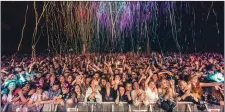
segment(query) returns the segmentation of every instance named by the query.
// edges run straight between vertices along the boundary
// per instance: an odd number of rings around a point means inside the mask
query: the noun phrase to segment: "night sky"
[[[15,53],[17,50],[18,45],[21,38],[21,33],[24,22],[24,17],[26,9],[27,3],[29,4],[29,6],[27,18],[27,23],[24,32],[24,36],[20,49],[20,53],[31,53],[31,42],[33,31],[35,24],[34,12],[33,7],[33,2],[5,2],[1,2],[1,37],[1,50],[3,54],[6,53],[8,54]],[[224,2],[214,2],[214,6],[213,7],[215,11],[217,14],[217,18],[219,30],[220,31],[219,35],[218,35],[216,27],[216,19],[212,12],[210,17],[209,15],[207,26],[207,27],[202,29],[203,37],[199,37],[195,39],[197,51],[214,52],[216,52],[223,53],[224,45]],[[200,7],[199,8],[196,13],[197,17],[201,14],[207,14],[209,8],[211,4],[211,2],[198,2],[196,6],[196,7]],[[45,37],[41,37],[40,40],[37,45],[37,52],[42,52],[46,51],[47,47],[47,38]],[[175,43],[173,41],[169,42],[168,40],[168,43],[164,45],[166,51],[172,51],[176,48],[171,47],[169,46]],[[205,27],[205,21],[202,20],[202,18],[197,18],[195,22],[203,25],[199,26],[196,27]],[[194,49],[193,45],[187,45],[187,43],[180,43],[183,45],[185,44],[186,47],[190,47],[188,52],[194,52]],[[160,51],[158,44],[154,43],[152,43],[151,47],[155,50]],[[38,7],[42,5],[42,2],[37,2]],[[190,41],[192,41],[192,37],[190,37],[186,38]],[[187,32],[183,32],[181,33],[185,33]]]

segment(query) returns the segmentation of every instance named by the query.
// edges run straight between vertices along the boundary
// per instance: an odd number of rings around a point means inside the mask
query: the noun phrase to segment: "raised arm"
[[[112,75],[114,74],[112,68],[111,67],[111,63],[110,62],[108,63],[105,62],[104,64],[106,65],[109,71],[109,74]]]
[[[218,86],[223,85],[223,83],[219,82],[214,82],[210,83],[200,83],[200,86],[203,87]]]
[[[140,84],[143,79],[146,79],[146,76],[145,75],[141,75],[141,77],[138,81],[138,84]]]
[[[151,69],[148,70],[149,75],[145,82],[145,89],[147,89],[148,85],[149,82],[151,77],[152,77],[153,74]]]
[[[117,89],[117,96],[115,102],[117,104],[119,104],[119,91]]]

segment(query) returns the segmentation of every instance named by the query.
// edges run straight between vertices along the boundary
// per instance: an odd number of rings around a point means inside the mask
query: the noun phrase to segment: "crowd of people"
[[[127,53],[116,53],[104,54],[92,53],[83,55],[69,54],[64,54],[52,56],[38,56],[35,58],[26,55],[22,56],[14,56],[10,57],[2,55],[1,64],[1,101],[2,107],[7,106],[5,109],[9,111],[15,109],[25,107],[31,112],[38,111],[45,111],[53,109],[55,105],[48,105],[54,102],[58,104],[57,110],[62,111],[66,111],[66,108],[75,106],[81,103],[85,105],[90,102],[95,102],[100,104],[103,102],[115,102],[115,104],[119,104],[121,102],[126,102],[131,105],[137,106],[142,105],[148,105],[154,101],[159,107],[166,111],[171,112],[178,102],[185,101],[192,102],[196,104],[201,111],[205,109],[201,102],[205,102],[217,105],[224,105],[224,89],[223,85],[224,77],[224,58],[221,54],[213,53],[178,54],[174,53],[163,53],[152,52],[149,54],[139,54],[132,52]]]

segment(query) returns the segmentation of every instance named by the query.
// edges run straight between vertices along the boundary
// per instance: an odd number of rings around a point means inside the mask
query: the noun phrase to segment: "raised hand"
[[[120,82],[120,80],[115,80],[115,84],[119,84]]]
[[[148,71],[149,76],[151,77],[153,74],[152,70],[150,68]]]

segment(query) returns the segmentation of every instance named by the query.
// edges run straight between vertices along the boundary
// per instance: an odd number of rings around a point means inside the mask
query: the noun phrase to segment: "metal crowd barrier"
[[[114,112],[164,112],[164,110],[163,110],[156,105],[156,102],[152,102],[147,106],[142,105],[136,106],[127,104],[127,102],[120,102],[120,104],[115,104],[115,102],[103,102],[100,104],[87,102],[89,103],[85,104],[82,102],[81,101],[78,105],[73,108],[67,108],[67,112],[82,112],[86,111],[93,112],[103,112],[107,111]],[[176,107],[172,110],[175,112],[197,112],[198,110],[195,104],[191,102],[178,102]],[[214,108],[209,108],[212,107],[207,104],[205,104],[206,106],[206,111],[209,112],[215,111],[218,112],[222,112],[224,108],[222,107],[224,106],[219,106],[213,109]],[[79,106],[84,106],[84,108],[80,108]],[[107,108],[108,105],[111,108]],[[99,107],[96,108],[97,104]],[[105,107],[106,109],[103,108]]]
[[[87,102],[85,105],[84,102],[80,102],[74,107],[69,107],[64,111],[71,112],[111,112],[164,112],[164,110],[163,110],[156,105],[156,102],[150,102],[150,104],[146,106],[142,105],[137,106],[131,105],[130,105],[126,102],[120,102],[118,105],[113,102],[109,102],[95,103]],[[173,110],[173,112],[198,112],[196,105],[191,102],[178,102],[176,107]],[[225,107],[216,105],[206,103],[205,105],[206,107],[206,111],[209,112],[223,112]],[[26,110],[28,110],[25,105],[15,105],[11,103],[6,105],[5,106],[2,112],[8,112],[6,108],[9,104],[11,108],[12,107],[17,106],[16,110],[11,110],[9,111],[18,112],[26,112]],[[55,105],[53,110],[51,110],[55,112],[58,110],[59,104],[55,103],[56,104],[50,103],[49,104],[45,104],[47,105],[51,104]]]
[[[6,103],[1,111],[2,112],[28,112],[29,110],[29,108],[25,105],[19,105],[12,103]],[[46,103],[43,105],[47,104],[45,105],[54,105],[54,109],[52,110],[50,110],[56,112],[58,108],[58,105],[60,104],[56,103]]]

